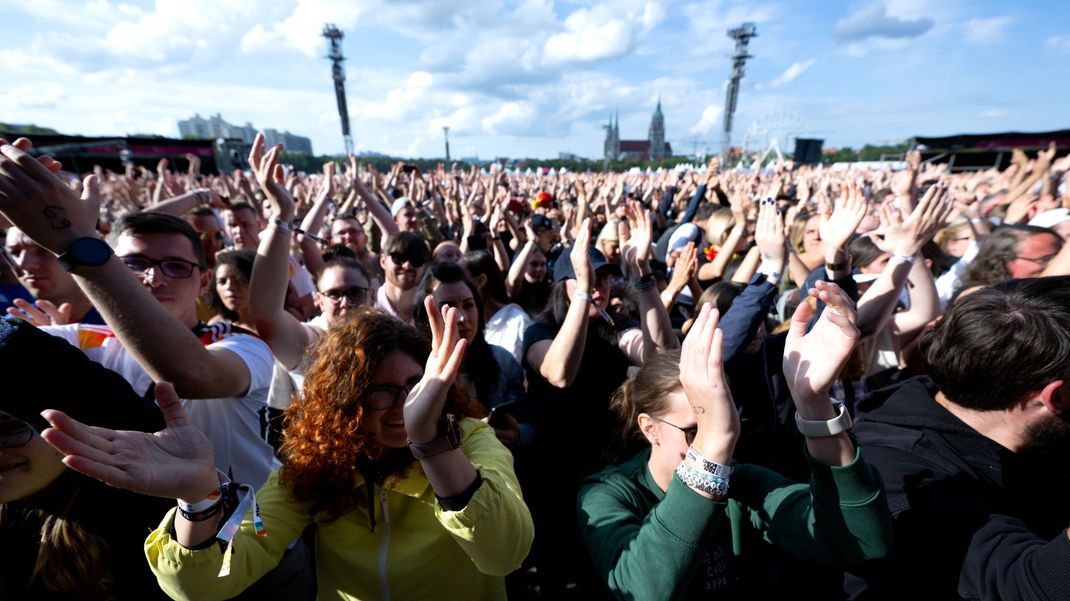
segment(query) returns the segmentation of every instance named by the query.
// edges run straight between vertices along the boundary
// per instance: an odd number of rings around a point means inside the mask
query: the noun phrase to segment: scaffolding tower
[[[332,74],[346,151],[347,155],[353,153],[354,149],[350,126],[345,89],[345,75],[343,64],[345,58],[342,51],[342,40],[344,35],[334,24],[326,24],[322,34],[328,40],[330,48],[327,56],[332,62]]]
[[[722,148],[723,157],[727,157],[731,142],[731,134],[734,114],[736,109],[739,90],[739,84],[744,75],[744,67],[746,60],[753,57],[747,51],[750,38],[757,36],[755,23],[744,23],[740,26],[727,31],[727,35],[736,41],[735,51],[733,57],[733,69],[728,83],[724,113]]]

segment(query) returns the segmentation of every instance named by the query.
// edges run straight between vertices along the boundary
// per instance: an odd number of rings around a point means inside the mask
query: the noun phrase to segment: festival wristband
[[[733,470],[731,466],[710,461],[696,451],[693,446],[689,446],[686,456],[686,459],[714,477],[726,479],[730,477]]]
[[[229,492],[239,498],[236,509],[220,530],[216,537],[221,543],[226,543],[221,568],[217,577],[224,577],[229,575],[231,570],[231,563],[235,536],[240,528],[245,515],[252,509],[252,516],[253,526],[258,536],[266,536],[267,532],[262,521],[258,504],[252,487],[246,484],[226,483],[224,487],[231,487],[230,491],[224,490],[225,495]]]

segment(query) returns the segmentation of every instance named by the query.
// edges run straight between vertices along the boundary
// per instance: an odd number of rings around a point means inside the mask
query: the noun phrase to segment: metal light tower
[[[449,126],[443,126],[442,130],[443,129],[445,141],[445,162],[448,164],[450,161],[450,153],[448,135],[449,130]]]
[[[329,41],[330,49],[327,56],[332,62],[332,76],[334,83],[338,108],[347,155],[354,151],[353,142],[350,131],[350,126],[345,89],[345,75],[343,65],[345,58],[342,51],[342,40],[344,35],[334,24],[326,24],[322,34]]]
[[[722,148],[722,153],[726,158],[730,147],[733,118],[737,103],[740,82],[744,75],[744,66],[747,59],[752,57],[747,51],[750,38],[757,36],[755,23],[743,23],[740,27],[728,30],[727,35],[736,40],[735,52],[733,56],[733,69],[727,87],[724,117]]]

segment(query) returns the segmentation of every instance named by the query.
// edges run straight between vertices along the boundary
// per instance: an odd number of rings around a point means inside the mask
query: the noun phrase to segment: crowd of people
[[[1070,468],[1070,181],[1070,161],[1052,145],[1030,157],[1017,150],[1008,167],[957,173],[912,153],[896,168],[762,165],[621,173],[515,172],[442,165],[427,174],[404,162],[382,174],[351,156],[312,174],[296,172],[257,136],[246,171],[212,175],[191,155],[187,171],[137,168],[75,175],[24,139],[0,142],[0,209],[5,261],[0,267],[0,358],[7,384],[0,410],[0,597],[15,599],[762,599],[784,594],[823,598],[1070,599]]]

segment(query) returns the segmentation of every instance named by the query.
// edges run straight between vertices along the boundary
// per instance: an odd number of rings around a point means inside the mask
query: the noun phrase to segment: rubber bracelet
[[[292,232],[294,228],[293,229],[293,224],[289,222],[276,217],[272,221],[272,225],[277,229],[287,232]]]

